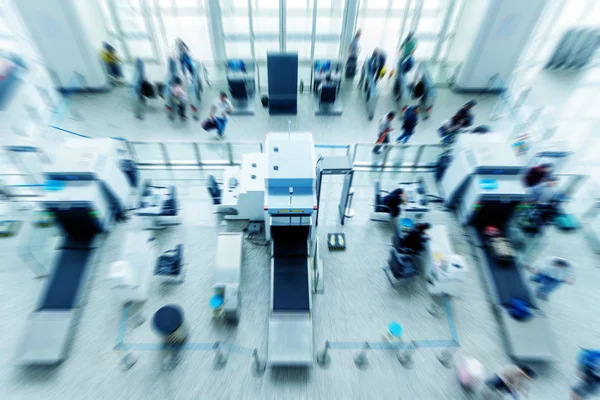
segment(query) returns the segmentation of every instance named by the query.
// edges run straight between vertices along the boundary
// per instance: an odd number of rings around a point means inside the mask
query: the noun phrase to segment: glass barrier
[[[353,161],[354,167],[366,167],[371,168],[382,167],[385,153],[381,147],[380,150],[381,150],[380,154],[374,154],[374,148],[375,148],[374,144],[359,143],[354,146]]]
[[[349,145],[335,145],[319,144],[315,144],[315,147],[317,155],[328,156],[342,156],[350,154],[351,146]]]
[[[171,164],[188,165],[198,165],[198,161],[195,154],[194,147],[193,143],[188,142],[176,143],[166,142],[165,144],[169,160]]]
[[[388,149],[387,155],[385,159],[385,166],[387,167],[398,168],[415,167],[415,162],[417,154],[421,146],[412,146],[397,144],[395,145],[391,145]]]
[[[233,158],[231,145],[226,142],[200,142],[198,146],[202,165],[218,165],[227,166],[233,164],[232,159]]]
[[[161,151],[160,146],[158,142],[129,142],[132,146],[137,163],[144,165],[166,165],[167,163]]]
[[[427,168],[432,168],[436,166],[439,157],[445,150],[444,146],[435,144],[437,145],[428,145],[422,146],[422,149],[419,160],[417,161],[418,167]]]
[[[227,142],[231,145],[231,149],[233,161],[234,164],[241,164],[243,154],[256,153],[263,153],[263,148],[262,143],[258,142],[253,143],[243,142]]]

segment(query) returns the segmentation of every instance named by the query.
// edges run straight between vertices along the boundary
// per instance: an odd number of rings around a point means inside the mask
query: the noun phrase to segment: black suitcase
[[[345,75],[346,78],[354,78],[356,74],[357,64],[357,59],[355,58],[349,58],[346,64]]]

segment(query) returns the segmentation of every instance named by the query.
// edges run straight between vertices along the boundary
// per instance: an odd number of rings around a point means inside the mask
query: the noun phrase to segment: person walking
[[[113,81],[116,84],[120,83],[123,77],[121,65],[121,61],[114,47],[104,41],[103,45],[103,49],[101,53],[101,57],[106,67],[109,76]]]
[[[361,29],[358,29],[355,34],[349,46],[348,59],[357,59],[360,51],[360,48],[359,44],[362,33]]]
[[[556,257],[548,257],[543,259],[531,269],[533,275],[530,280],[539,285],[536,293],[538,298],[546,300],[551,293],[564,283],[574,284],[575,280],[572,263],[562,258]]]
[[[181,38],[177,38],[176,44],[178,55],[181,67],[181,71],[184,76],[187,68],[191,76],[193,76],[194,72],[193,62],[191,56],[189,48],[183,41]]]
[[[218,136],[219,140],[223,138],[228,119],[228,115],[233,111],[232,105],[228,98],[227,94],[221,91],[219,96],[215,102],[211,107],[210,114],[210,119],[214,121]]]
[[[389,143],[389,136],[390,132],[394,130],[391,125],[396,115],[395,111],[390,111],[379,121],[378,130],[378,137],[376,145],[373,149],[373,153],[377,154],[381,154],[381,149],[385,144]]]
[[[400,47],[401,57],[402,62],[405,62],[409,57],[413,56],[417,48],[418,44],[417,40],[414,35],[414,32],[410,32],[402,43]]]
[[[407,108],[404,114],[403,121],[403,133],[397,138],[397,142],[401,142],[402,144],[406,144],[410,138],[414,133],[415,128],[418,123],[419,106],[412,106]]]

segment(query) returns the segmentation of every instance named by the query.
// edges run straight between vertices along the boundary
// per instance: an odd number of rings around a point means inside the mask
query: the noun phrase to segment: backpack
[[[523,300],[516,298],[511,298],[507,309],[510,315],[514,318],[518,320],[526,320],[533,316],[531,309],[527,303]]]

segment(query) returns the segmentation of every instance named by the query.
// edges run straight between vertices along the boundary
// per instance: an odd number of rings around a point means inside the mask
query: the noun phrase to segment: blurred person
[[[413,56],[417,48],[418,44],[416,37],[414,36],[414,32],[410,32],[402,43],[400,47],[401,59],[404,63],[409,57]]]
[[[349,46],[348,59],[354,58],[352,59],[357,59],[360,51],[360,47],[359,43],[362,33],[361,29],[357,29],[357,30]]]
[[[102,60],[105,64],[108,73],[110,78],[117,82],[121,81],[123,75],[121,65],[121,61],[117,53],[115,48],[104,41],[103,45],[103,49],[101,55]]]
[[[535,378],[535,372],[528,366],[515,364],[505,367],[499,372],[485,382],[486,387],[493,393],[502,398],[506,395],[510,395],[514,399],[518,399],[520,394],[527,398],[530,384]],[[487,399],[488,397],[483,397]]]
[[[187,119],[185,111],[186,110],[187,96],[184,88],[182,78],[176,77],[173,82],[172,92],[173,99],[178,111],[178,113],[182,119]]]
[[[378,137],[376,145],[373,149],[373,153],[380,154],[383,145],[389,143],[389,136],[390,132],[394,130],[391,125],[396,115],[395,111],[390,111],[381,118],[378,125]]]
[[[400,142],[405,145],[414,133],[415,128],[418,123],[419,106],[412,106],[407,108],[404,114],[402,127],[404,132],[395,140],[398,142]]]
[[[381,48],[377,47],[373,52],[370,61],[369,68],[371,73],[374,74],[374,79],[376,83],[382,76],[382,72],[384,69],[387,57],[385,53]]]
[[[424,243],[429,237],[426,232],[432,227],[429,223],[417,223],[409,232],[402,241],[402,246],[407,249],[414,251],[416,253],[420,253],[424,248]]]
[[[181,38],[176,39],[176,46],[181,67],[182,74],[185,75],[186,68],[192,77],[194,70],[193,63],[190,52],[189,47],[185,44]]]
[[[574,284],[575,281],[573,267],[569,261],[558,257],[547,257],[540,261],[535,266],[531,268],[533,275],[530,279],[539,285],[536,293],[538,298],[545,300],[547,300],[549,294],[556,290],[562,283]]]
[[[577,362],[577,375],[580,380],[580,382],[572,388],[571,395],[571,400],[584,400],[597,393],[600,391],[600,351],[582,349],[579,354]]]
[[[539,165],[535,166],[529,168],[526,173],[523,180],[524,186],[528,188],[536,186],[546,180],[551,176],[553,168],[551,163],[544,163]]]
[[[454,130],[468,127],[473,125],[474,120],[474,116],[471,111],[477,103],[475,100],[472,100],[462,106],[457,112],[450,120],[450,125]]]
[[[382,202],[385,206],[389,208],[392,219],[395,227],[397,224],[397,220],[400,215],[401,211],[400,205],[406,204],[407,200],[406,194],[402,188],[398,188],[393,191],[387,195],[383,197]]]
[[[331,86],[333,83],[331,73],[327,73],[324,80],[319,84],[318,89],[318,93],[320,94],[324,86]]]
[[[219,96],[216,100],[211,107],[210,113],[210,117],[214,122],[217,130],[218,138],[221,139],[223,138],[228,119],[228,115],[233,111],[232,105],[228,98],[227,94],[221,91]]]

